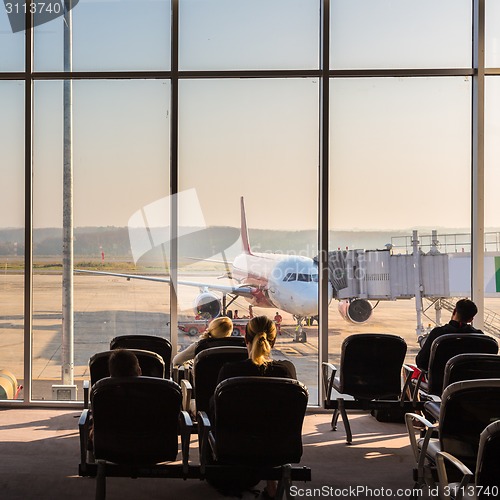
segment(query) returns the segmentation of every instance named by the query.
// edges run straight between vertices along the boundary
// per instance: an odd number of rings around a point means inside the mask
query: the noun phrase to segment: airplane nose
[[[318,286],[311,286],[305,288],[303,287],[288,294],[288,301],[291,308],[297,311],[297,315],[304,316],[312,316],[318,314]],[[284,298],[286,302],[286,297],[284,297]]]

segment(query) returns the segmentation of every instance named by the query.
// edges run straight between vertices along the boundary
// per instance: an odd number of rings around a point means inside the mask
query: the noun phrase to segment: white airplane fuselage
[[[260,292],[251,298],[244,297],[255,306],[280,309],[298,317],[316,316],[318,312],[318,268],[316,263],[310,258],[300,256],[265,253],[244,253],[237,256],[233,263],[233,277],[242,283],[258,287]],[[332,298],[332,290],[329,288],[329,303]]]

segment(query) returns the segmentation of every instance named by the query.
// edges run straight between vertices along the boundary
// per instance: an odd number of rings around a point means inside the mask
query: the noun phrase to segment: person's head
[[[461,299],[456,303],[452,318],[462,323],[471,323],[478,311],[477,307],[474,302],[468,299]]]
[[[140,376],[142,372],[139,363],[137,356],[133,352],[126,349],[117,349],[112,351],[108,363],[110,375],[112,377],[119,377]]]
[[[246,327],[245,334],[245,340],[249,353],[249,357],[255,365],[260,365],[265,364],[270,361],[270,354],[276,340],[276,327],[274,322],[265,316],[256,316],[249,321]]]
[[[212,320],[205,331],[202,335],[202,338],[216,338],[218,339],[227,337],[231,335],[233,330],[233,324],[230,318],[225,316],[221,316]]]

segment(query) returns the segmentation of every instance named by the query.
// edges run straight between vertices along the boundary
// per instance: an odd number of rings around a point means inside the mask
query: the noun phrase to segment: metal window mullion
[[[481,329],[484,325],[484,128],[485,70],[485,0],[473,0],[473,64],[474,74],[472,82],[472,130],[471,203],[471,295],[477,306],[479,311],[475,321],[475,326]]]
[[[172,0],[171,7],[171,18],[172,24],[171,37],[171,80],[170,147],[171,150],[170,161],[170,264],[169,268],[170,274],[170,339],[172,346],[172,352],[176,354],[178,343],[178,299],[177,294],[178,272],[178,203],[177,195],[178,191],[178,127],[179,123],[178,116],[179,56],[179,4],[178,0]]]
[[[23,382],[24,390],[24,399],[23,404],[30,404],[32,396],[32,319],[33,297],[33,278],[32,267],[33,263],[32,246],[33,186],[33,165],[32,156],[33,134],[33,87],[34,83],[31,77],[33,69],[33,42],[31,6],[31,0],[29,0],[25,20],[25,64],[24,73],[25,97],[24,102],[25,110],[25,129],[24,146],[25,152],[24,163],[25,169],[24,189],[24,204],[25,208],[24,221],[25,226],[24,231],[24,340],[23,348],[24,368],[24,378]]]
[[[318,384],[319,402],[321,406],[325,396],[321,375],[322,371],[321,364],[328,361],[328,310],[329,306],[328,297],[328,289],[329,285],[328,274],[329,216],[329,103],[329,41],[330,19],[330,0],[322,0],[322,29],[320,39],[321,68],[322,72],[320,91],[320,112],[319,135],[320,148],[319,163],[319,205],[318,209],[319,221],[319,232],[318,236],[319,256],[318,266],[319,278],[319,335]]]

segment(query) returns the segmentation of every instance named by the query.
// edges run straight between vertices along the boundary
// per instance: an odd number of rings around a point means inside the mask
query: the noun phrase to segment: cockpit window
[[[287,273],[284,278],[283,281],[288,282],[294,281],[311,282],[318,282],[318,274],[296,273]]]

